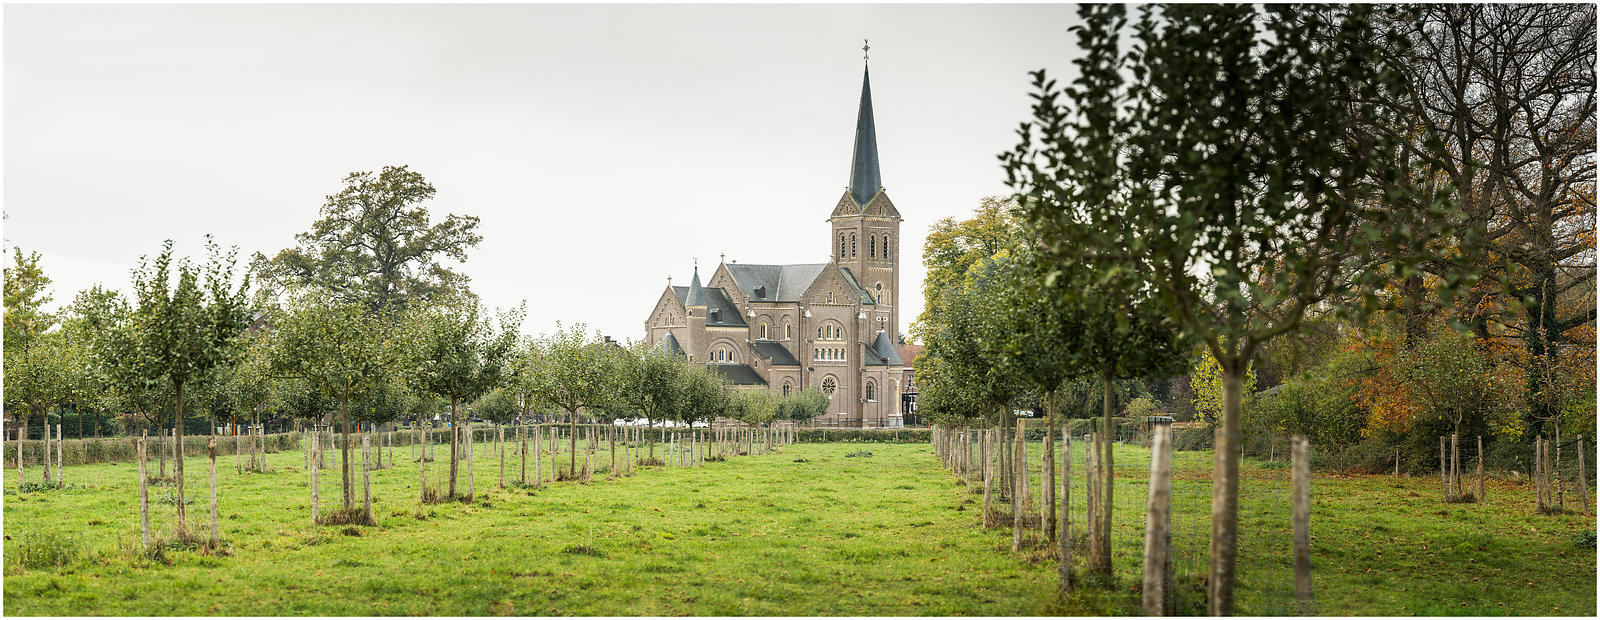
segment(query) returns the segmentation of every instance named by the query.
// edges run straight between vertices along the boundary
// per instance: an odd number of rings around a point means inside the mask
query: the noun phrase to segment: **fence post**
[[[1460,475],[1459,443],[1457,434],[1453,433],[1450,436],[1450,478],[1451,482],[1450,487],[1450,491],[1452,496],[1460,497],[1462,490]]]
[[[1166,595],[1164,576],[1170,536],[1170,431],[1166,425],[1158,425],[1153,430],[1151,441],[1151,458],[1143,566],[1143,579],[1142,594],[1143,614],[1147,616],[1164,616]]]
[[[1446,437],[1440,435],[1440,472],[1442,500],[1448,502],[1449,498],[1447,475],[1446,446],[1447,442]]]
[[[1477,472],[1479,481],[1477,501],[1481,503],[1486,500],[1486,495],[1485,478],[1483,466],[1483,457],[1484,459],[1482,435],[1476,437],[1477,447]]]
[[[1578,477],[1578,487],[1580,491],[1580,496],[1583,506],[1583,512],[1586,517],[1589,513],[1589,498],[1587,490],[1586,471],[1583,436],[1579,435],[1577,439]]]
[[[313,448],[311,475],[313,525],[318,524],[320,520],[319,474],[322,467],[322,449],[320,431],[318,431],[318,437],[312,442]]]
[[[372,518],[370,484],[370,469],[369,465],[371,444],[371,435],[364,434],[362,437],[363,491],[363,509],[366,520],[370,522]]]
[[[1293,535],[1294,541],[1295,591],[1301,614],[1308,615],[1312,613],[1311,559],[1309,537],[1310,483],[1309,442],[1302,436],[1295,436],[1293,440]]]
[[[1060,483],[1061,505],[1058,510],[1057,515],[1059,521],[1057,538],[1059,558],[1058,575],[1060,582],[1059,586],[1062,591],[1071,590],[1071,556],[1070,503],[1072,444],[1070,432],[1063,424],[1062,432],[1063,467]]]
[[[1012,467],[1014,471],[1012,479],[1013,534],[1012,551],[1020,551],[1023,535],[1023,522],[1026,503],[1024,497],[1028,491],[1025,476],[1026,462],[1025,449],[1024,420],[1018,419],[1016,423],[1016,429],[1013,446]]]
[[[1546,506],[1545,499],[1543,473],[1544,464],[1543,459],[1543,440],[1542,436],[1536,436],[1534,450],[1534,464],[1532,474],[1537,502],[1537,508],[1542,512]]]
[[[983,490],[983,506],[984,514],[982,520],[985,528],[992,526],[991,510],[992,496],[992,473],[990,449],[991,429],[984,428],[980,440],[980,451],[982,460]]]
[[[150,546],[148,496],[148,478],[146,469],[147,455],[147,436],[142,436],[137,440],[139,475],[139,503],[140,509],[142,542],[147,551]]]
[[[58,489],[64,489],[64,472],[63,474],[64,459],[63,424],[58,423],[56,430],[56,481]]]
[[[1394,470],[1393,477],[1398,478],[1400,467],[1400,448],[1398,445],[1395,449],[1394,466]]]
[[[210,501],[211,543],[214,547],[220,540],[218,520],[216,461],[216,444],[214,434],[208,441]]]

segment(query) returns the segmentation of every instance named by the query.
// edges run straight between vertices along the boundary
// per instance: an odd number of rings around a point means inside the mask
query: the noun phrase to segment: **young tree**
[[[343,509],[354,512],[355,504],[350,438],[353,431],[352,402],[358,402],[388,382],[398,359],[390,340],[393,335],[391,327],[368,311],[365,303],[345,300],[314,289],[293,293],[288,306],[273,316],[275,330],[269,355],[271,372],[295,378],[303,382],[297,409],[304,413],[330,413],[318,397],[303,393],[307,387],[335,401],[342,426],[341,452]]]
[[[541,339],[533,355],[531,391],[542,401],[565,410],[570,417],[571,433],[571,446],[568,475],[576,475],[577,418],[580,411],[587,409],[602,409],[612,406],[620,398],[622,374],[619,370],[620,355],[601,339],[598,332],[586,333],[585,325],[577,324],[566,330],[558,324],[556,332]]]
[[[1115,201],[1083,214],[1056,209],[1060,227],[1041,226],[1044,245],[1082,255],[1094,272],[1150,289],[1180,327],[1209,347],[1224,371],[1224,411],[1216,442],[1209,605],[1213,614],[1231,614],[1236,547],[1239,429],[1238,411],[1246,365],[1260,344],[1298,328],[1308,308],[1322,303],[1360,314],[1376,303],[1350,295],[1394,273],[1411,274],[1433,242],[1454,232],[1443,203],[1419,193],[1401,177],[1392,140],[1369,127],[1394,122],[1376,103],[1400,86],[1382,61],[1369,5],[1323,11],[1294,6],[1170,6],[1142,8],[1131,48],[1120,48],[1125,6],[1081,6],[1079,77],[1064,92],[1041,71],[1035,73],[1035,120],[1019,129],[1021,143],[1003,158],[1010,183],[1028,200],[1046,205],[1072,204],[1071,195],[1084,189],[1058,179],[1089,179]],[[1453,271],[1439,289],[1448,293],[1462,280]]]
[[[266,279],[281,286],[321,288],[350,301],[360,301],[379,314],[388,316],[418,302],[426,302],[465,290],[467,277],[440,264],[442,259],[467,260],[467,252],[482,240],[477,233],[478,217],[450,215],[430,226],[428,210],[420,204],[434,197],[436,189],[419,174],[403,166],[386,166],[379,173],[355,172],[345,177],[343,190],[327,198],[319,219],[308,232],[297,235],[299,247],[283,250],[271,259],[257,252],[252,267]]]
[[[235,248],[224,255],[208,235],[206,247],[210,258],[205,265],[196,267],[182,259],[173,275],[172,243],[169,239],[152,264],[143,260],[132,276],[137,301],[130,314],[131,338],[114,340],[115,344],[133,346],[111,353],[135,361],[136,366],[128,370],[149,388],[160,382],[172,386],[175,463],[176,511],[180,536],[187,536],[185,521],[183,438],[185,411],[185,388],[206,382],[216,370],[231,364],[238,349],[238,339],[249,321],[247,301],[248,275],[234,287]]]
[[[782,399],[779,404],[779,418],[800,424],[807,423],[826,413],[829,405],[828,397],[815,387],[808,387]]]
[[[622,396],[627,406],[637,411],[647,420],[649,451],[651,461],[655,459],[654,422],[678,418],[684,404],[685,370],[691,368],[685,360],[677,355],[657,347],[650,346],[641,341],[631,344],[626,355],[621,358],[621,370],[625,387],[622,391]]]
[[[512,370],[511,366],[523,313],[521,308],[499,314],[498,330],[476,297],[452,297],[414,310],[408,319],[410,337],[410,380],[416,389],[450,399],[451,450],[449,496],[455,499],[458,474],[457,458],[460,439],[457,420],[460,407],[505,384]]]

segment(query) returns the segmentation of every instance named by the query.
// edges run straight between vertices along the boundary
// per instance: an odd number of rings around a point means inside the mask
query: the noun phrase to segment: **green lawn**
[[[212,556],[178,548],[153,561],[138,555],[136,470],[129,464],[68,467],[69,490],[17,494],[11,473],[5,499],[5,611],[12,615],[347,615],[351,614],[516,615],[1006,615],[1137,613],[1146,454],[1134,446],[1118,448],[1116,583],[1088,586],[1063,601],[1054,594],[1055,562],[1044,550],[1010,553],[1010,530],[979,528],[981,495],[970,495],[939,467],[927,445],[805,444],[698,468],[648,468],[623,479],[550,485],[541,491],[495,490],[495,461],[483,449],[477,462],[480,503],[420,506],[416,465],[399,449],[401,468],[374,471],[376,527],[311,526],[309,482],[300,453],[271,454],[272,473],[234,474],[231,459],[220,459],[222,529],[232,555]],[[1591,615],[1595,610],[1595,554],[1592,516],[1534,516],[1528,491],[1494,484],[1487,505],[1440,505],[1435,480],[1319,476],[1314,483],[1313,538],[1318,614],[1518,614]],[[1288,470],[1277,463],[1247,463],[1241,511],[1239,614],[1284,613],[1291,595]],[[1181,453],[1176,460],[1174,541],[1184,606],[1198,610],[1209,514],[1209,453]],[[191,519],[206,519],[204,459],[188,460]],[[70,558],[64,567],[24,568],[19,557],[52,548]],[[157,530],[170,531],[172,507],[159,486],[152,489],[152,516]],[[330,471],[323,482],[323,504],[338,502],[337,475]],[[437,481],[444,462],[442,449],[428,476]],[[1081,477],[1073,501],[1082,509]]]

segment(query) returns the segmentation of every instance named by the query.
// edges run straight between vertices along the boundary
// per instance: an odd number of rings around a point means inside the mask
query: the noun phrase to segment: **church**
[[[897,302],[901,218],[881,182],[868,71],[864,70],[848,187],[829,215],[828,262],[809,264],[754,264],[723,260],[704,282],[696,264],[689,286],[674,286],[669,282],[645,323],[647,342],[704,363],[721,374],[727,383],[746,389],[766,389],[783,396],[812,386],[830,397],[829,411],[813,423],[837,427],[902,427],[901,396],[907,364],[896,345],[899,332]]]

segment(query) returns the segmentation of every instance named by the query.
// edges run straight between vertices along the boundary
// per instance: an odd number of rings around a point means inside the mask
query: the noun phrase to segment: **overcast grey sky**
[[[720,254],[748,263],[824,262],[829,256],[827,217],[847,183],[862,67],[862,38],[870,36],[873,98],[884,184],[903,216],[901,322],[908,326],[922,308],[921,242],[930,224],[942,217],[968,214],[982,196],[1006,192],[995,155],[1015,144],[1014,127],[1028,116],[1028,70],[1046,67],[1063,75],[1071,60],[1073,9],[1065,5],[812,6],[240,5],[129,6],[9,5],[4,8],[4,234],[7,245],[40,252],[58,304],[97,281],[124,290],[136,260],[172,237],[181,253],[199,256],[206,232],[248,254],[288,248],[348,172],[408,163],[438,188],[431,212],[478,215],[484,241],[461,268],[487,303],[504,308],[528,300],[527,332],[548,332],[556,322],[584,322],[620,339],[636,339],[669,274],[686,283],[693,257],[714,268]]]

